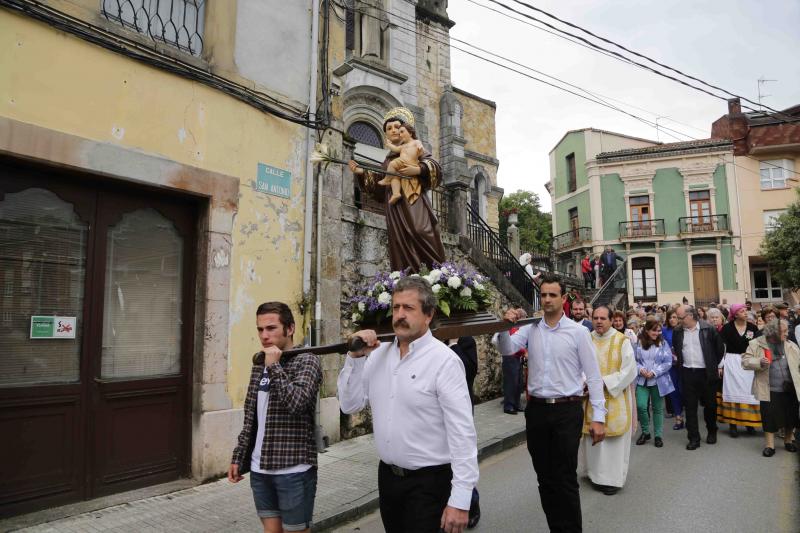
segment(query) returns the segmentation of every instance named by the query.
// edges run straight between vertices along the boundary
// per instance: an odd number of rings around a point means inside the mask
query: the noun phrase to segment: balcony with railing
[[[711,215],[684,217],[679,217],[679,236],[684,239],[699,238],[711,238],[731,235],[728,215],[723,214],[719,215]]]
[[[619,223],[619,237],[621,241],[643,241],[664,240],[666,236],[664,219],[653,219],[649,220],[624,221]]]
[[[578,227],[557,235],[553,237],[552,246],[554,252],[564,252],[581,247],[590,247],[592,243],[592,229],[589,227]]]

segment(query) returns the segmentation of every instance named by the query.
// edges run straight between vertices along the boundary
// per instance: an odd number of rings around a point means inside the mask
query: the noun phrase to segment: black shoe
[[[732,438],[738,438],[738,436],[739,436],[737,427],[735,425],[731,425],[730,429],[729,430],[729,436]]]
[[[504,413],[506,414],[513,415],[517,415],[517,410],[513,409],[504,409]]]
[[[698,441],[691,441],[687,444],[686,449],[689,450],[695,450],[700,447],[700,442]]]
[[[651,438],[650,434],[644,433],[642,433],[636,442],[636,445],[642,445],[646,443]]]
[[[654,446],[658,448],[664,447],[663,446],[663,441],[661,437],[655,437],[654,442]]]
[[[775,449],[773,448],[765,447],[762,452],[763,457],[772,457],[775,453]]]
[[[754,434],[756,433],[756,429],[753,427],[747,426],[746,428],[746,432],[749,434]]]
[[[615,495],[620,489],[620,487],[616,487],[604,485],[601,485],[600,488],[601,492],[606,495]]]
[[[709,432],[706,440],[707,444],[715,444],[717,441],[717,435],[716,431],[714,432]]]
[[[786,450],[793,453],[798,451],[798,449],[796,445],[792,443],[785,443],[784,446]]]
[[[480,506],[476,501],[474,506],[470,508],[469,512],[469,516],[467,525],[467,529],[471,529],[475,527],[478,523],[480,519],[481,515]]]

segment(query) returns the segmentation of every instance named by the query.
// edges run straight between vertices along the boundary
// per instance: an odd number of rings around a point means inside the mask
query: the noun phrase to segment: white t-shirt
[[[280,475],[304,472],[310,469],[312,466],[308,464],[299,464],[287,468],[271,470],[264,470],[260,468],[260,461],[265,433],[266,418],[269,399],[269,385],[270,383],[267,371],[265,366],[262,378],[259,383],[257,403],[257,435],[255,445],[251,457],[251,471],[263,474],[274,475]]]

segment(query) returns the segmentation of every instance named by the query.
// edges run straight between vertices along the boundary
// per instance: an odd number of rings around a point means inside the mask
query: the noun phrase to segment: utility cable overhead
[[[492,3],[498,5],[511,12],[540,23],[556,31],[572,37],[581,41],[599,52],[606,52],[621,61],[632,64],[660,76],[724,101],[729,99],[725,96],[720,95],[661,71],[648,65],[642,63],[631,59],[617,52],[601,46],[583,37],[579,36],[557,27],[532,15],[525,13],[514,8],[497,0],[486,0]],[[780,111],[769,108],[776,115],[781,115],[788,118],[778,119],[783,122],[788,123],[798,122],[797,118],[785,115]],[[750,106],[742,105],[743,108],[755,112],[764,112]],[[531,9],[538,10],[539,9],[518,0],[511,0],[523,5],[531,7]],[[737,96],[723,89],[719,89],[728,95]],[[717,87],[706,83],[701,80],[700,82],[711,87]],[[739,98],[751,102],[753,101],[743,97]],[[518,19],[511,17],[514,21]]]
[[[578,86],[544,73],[540,74],[570,86],[595,97],[593,98],[532,75],[505,64],[483,56],[477,53],[451,44],[451,40],[463,42],[472,47],[483,51],[483,49],[452,37],[446,32],[433,29],[430,33],[423,33],[415,30],[417,20],[411,20],[398,13],[379,8],[379,10],[395,18],[399,21],[409,24],[409,27],[398,24],[393,25],[397,29],[418,36],[436,43],[444,45],[481,60],[573,95],[586,100],[624,114],[651,127],[657,127],[667,135],[680,142],[688,140],[699,140],[698,138],[678,130],[661,125],[629,112],[602,100],[589,91]],[[537,70],[493,52],[484,51],[504,61],[521,66],[523,68],[539,73]],[[747,155],[749,159],[763,163],[767,163],[770,167],[782,169],[788,172],[800,175],[800,172],[759,160],[751,156]],[[375,15],[356,9],[359,14],[378,20],[382,20]],[[431,33],[440,35],[447,40],[442,40],[432,37]],[[644,111],[657,116],[654,112],[639,108]]]
[[[483,51],[500,59],[550,78],[581,91],[592,96],[587,96],[551,82],[521,71],[503,63],[491,59],[469,50],[454,45],[447,41],[443,41],[409,27],[396,25],[398,29],[414,34],[459,51],[476,58],[552,87],[586,100],[624,114],[651,127],[655,127],[656,123],[622,109],[599,98],[589,91],[578,86],[564,81],[493,52]],[[694,138],[692,136],[666,126],[658,125],[664,133],[678,141]],[[412,22],[400,15],[391,11],[381,10],[401,20],[412,24]],[[357,10],[363,16],[378,19],[375,15]],[[466,42],[466,44],[480,50],[484,50]],[[451,37],[445,36],[451,40],[458,40]],[[683,138],[674,135],[682,135]]]
[[[560,18],[542,9],[536,7],[521,0],[511,0],[515,3],[526,7],[584,33],[636,56],[674,72],[684,77],[700,83],[709,87],[723,92],[728,95],[750,103],[767,109],[775,113],[780,113],[782,112],[766,106],[742,96],[736,94],[691,75],[685,73],[679,70],[645,55],[630,49],[616,42],[597,34],[578,25]]]
[[[554,25],[528,14],[514,8],[497,0],[487,0],[490,2],[522,16],[538,22],[554,30],[571,36],[583,42],[592,47],[608,52],[622,60],[631,63],[655,74],[671,80],[726,102],[728,98],[692,84],[640,62],[632,60],[619,53],[601,46],[583,37],[575,35]]]

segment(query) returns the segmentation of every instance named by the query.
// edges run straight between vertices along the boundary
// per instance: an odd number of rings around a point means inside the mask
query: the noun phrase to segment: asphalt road
[[[592,489],[587,479],[581,479],[581,492],[584,532],[724,532],[795,533],[800,531],[800,459],[779,445],[775,457],[762,458],[763,434],[749,435],[742,432],[737,440],[720,431],[717,445],[703,444],[697,451],[685,451],[685,431],[672,431],[672,420],[665,420],[665,446],[659,450],[651,444],[632,446],[629,472],[625,488],[614,496],[607,496]],[[482,518],[474,533],[518,532],[544,532],[548,530],[545,517],[540,505],[534,471],[526,447],[522,445],[482,462],[479,488],[481,495]],[[384,531],[379,516],[377,512],[337,529],[337,533],[376,533]]]

